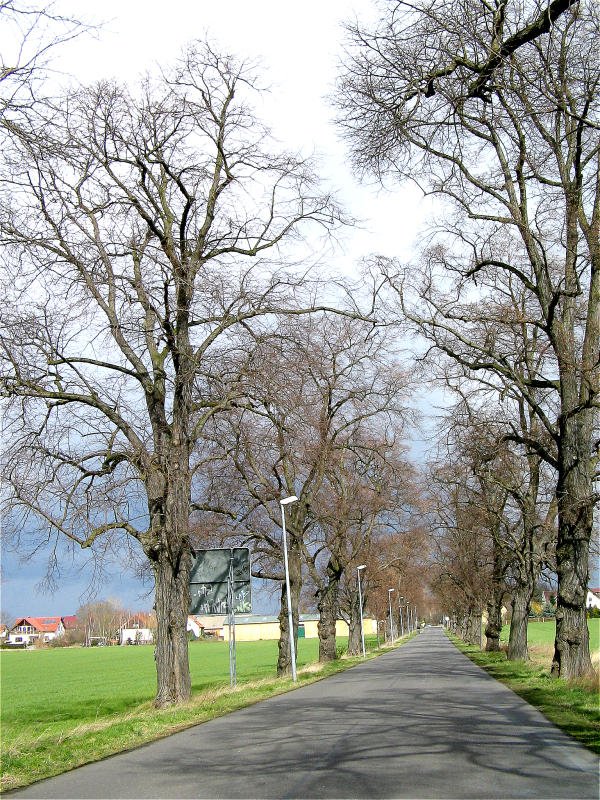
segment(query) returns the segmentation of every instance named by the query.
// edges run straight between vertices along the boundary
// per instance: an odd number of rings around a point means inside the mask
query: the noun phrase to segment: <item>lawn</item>
[[[530,621],[528,625],[528,644],[536,646],[548,646],[553,647],[555,636],[555,623],[553,620],[548,622]],[[590,650],[592,654],[597,654],[600,649],[600,618],[588,619],[588,627],[590,638]],[[506,625],[502,628],[501,641],[507,643],[509,636],[510,626]]]
[[[2,720],[5,724],[22,726],[60,724],[66,721],[87,721],[126,711],[152,699],[156,692],[156,669],[151,646],[131,647],[78,648],[23,651],[0,651]],[[207,641],[190,643],[189,655],[193,692],[229,685],[229,653],[227,644]],[[277,641],[262,641],[257,643],[243,642],[237,644],[237,675],[240,682],[275,677]],[[317,660],[318,640],[299,640],[298,667]],[[45,718],[40,720],[40,708]]]
[[[158,711],[152,705],[156,684],[153,648],[149,646],[0,651],[2,789],[14,788],[160,737],[292,688],[292,680],[276,678],[277,641],[239,642],[237,648],[237,689],[230,690],[228,644],[221,642],[192,642],[189,649],[193,694],[192,701],[184,706]],[[318,640],[300,639],[298,645],[299,684],[315,680],[357,663],[360,659],[338,661],[322,668],[313,666],[318,656]]]

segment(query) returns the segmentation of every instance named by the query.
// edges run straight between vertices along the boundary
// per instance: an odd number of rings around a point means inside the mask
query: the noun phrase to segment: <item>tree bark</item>
[[[557,566],[558,582],[555,649],[552,666],[552,674],[568,679],[582,676],[589,672],[592,667],[589,649],[589,637],[586,614],[586,598],[589,576],[589,545],[593,528],[593,484],[591,478],[591,461],[587,445],[591,437],[586,429],[590,426],[586,418],[591,419],[591,411],[587,415],[581,411],[577,418],[568,420],[563,416],[561,423],[561,437],[563,441],[557,486],[559,525],[557,548]]]
[[[332,589],[325,592],[319,603],[319,618],[318,625],[319,647],[319,662],[323,663],[335,660],[337,656],[336,647],[336,605],[334,592]]]
[[[293,537],[290,536],[288,552],[288,562],[292,611],[293,634],[297,652],[297,639],[299,616],[299,601],[301,589],[301,559],[300,550]],[[285,581],[282,585],[279,619],[280,633],[278,648],[277,675],[282,676],[291,674],[292,668],[291,664],[290,641],[286,584]]]
[[[335,660],[337,656],[336,645],[336,622],[337,616],[339,583],[341,571],[331,558],[327,564],[326,583],[319,595],[318,609],[319,613],[318,631],[319,641],[319,661],[323,663]]]
[[[187,701],[191,695],[191,682],[188,657],[187,620],[189,605],[189,578],[191,562],[191,554],[188,547],[182,545],[175,554],[172,549],[161,551],[154,565],[155,579],[155,605],[157,620],[156,643],[155,655],[157,670],[157,692],[154,706],[161,708],[174,704]]]
[[[157,691],[155,705],[160,708],[188,700],[191,695],[191,681],[188,662],[187,619],[189,608],[189,582],[191,567],[191,549],[188,537],[190,497],[190,485],[187,448],[183,447],[165,448],[162,456],[163,468],[151,472],[146,479],[151,526],[142,543],[145,552],[152,564],[155,580],[155,607],[157,622],[155,657],[157,669]]]
[[[485,650],[489,652],[498,652],[500,649],[500,637],[502,629],[502,595],[493,597],[487,605],[487,614],[488,616],[485,631],[486,643]]]
[[[507,656],[509,660],[520,660],[524,661],[528,659],[528,616],[530,604],[534,589],[533,585],[526,583],[520,583],[516,587],[512,602],[512,614],[509,637],[508,653]]]
[[[493,541],[493,567],[491,592],[491,596],[487,604],[487,622],[485,630],[486,643],[485,650],[489,652],[498,652],[500,649],[500,637],[502,629],[502,608],[505,591],[504,578],[504,563],[501,550],[498,544],[498,536],[497,531]]]
[[[348,651],[348,655],[358,655],[362,654],[361,626],[360,623],[360,606],[357,592],[351,605],[349,620],[349,628]]]
[[[481,612],[475,608],[469,608],[465,617],[464,636],[464,640],[468,643],[481,647]]]
[[[586,614],[586,598],[589,575],[589,545],[593,531],[594,491],[594,418],[599,386],[598,352],[600,345],[600,248],[598,244],[598,198],[600,194],[600,178],[596,177],[596,211],[587,234],[592,265],[583,343],[579,342],[576,335],[578,310],[575,299],[580,288],[577,259],[580,219],[581,189],[576,178],[565,188],[567,207],[566,221],[565,296],[562,302],[562,313],[555,319],[551,331],[559,365],[561,410],[558,422],[559,441],[558,456],[557,500],[559,525],[556,551],[558,582],[555,649],[551,673],[568,679],[582,676],[592,670]]]

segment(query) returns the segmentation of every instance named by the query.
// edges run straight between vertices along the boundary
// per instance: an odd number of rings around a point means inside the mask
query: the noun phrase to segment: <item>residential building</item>
[[[280,633],[278,616],[246,615],[235,615],[235,635],[237,641],[278,640]],[[204,616],[196,615],[194,619],[198,625],[202,626],[205,635],[214,635],[220,639],[229,640],[229,625],[227,616]],[[315,614],[301,614],[299,620],[298,638],[318,638],[318,624],[319,616]],[[365,635],[377,635],[377,623],[375,619],[366,616],[363,622]],[[348,637],[348,625],[344,620],[338,619],[336,623],[336,635],[342,637]]]
[[[30,645],[39,642],[48,642],[64,634],[65,628],[61,616],[53,616],[51,617],[27,617],[19,619],[14,623],[6,640],[8,644],[13,644]]]
[[[587,593],[586,600],[586,608],[589,609],[596,608],[600,609],[600,588],[589,588]]]

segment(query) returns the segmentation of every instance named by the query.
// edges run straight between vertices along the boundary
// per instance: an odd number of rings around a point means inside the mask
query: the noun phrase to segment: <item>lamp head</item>
[[[297,496],[293,495],[288,497],[287,497],[280,500],[280,504],[283,506],[290,504],[294,502],[299,501],[298,500]]]
[[[389,589],[388,588],[388,593],[391,593],[395,591],[395,589],[393,588]]]
[[[364,563],[363,565],[357,566],[357,570],[362,570],[366,568],[366,566]]]

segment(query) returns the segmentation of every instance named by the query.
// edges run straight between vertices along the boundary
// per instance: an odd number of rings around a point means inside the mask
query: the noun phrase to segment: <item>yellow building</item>
[[[279,623],[277,616],[245,615],[235,615],[235,635],[237,641],[277,640],[280,634]],[[197,616],[193,618],[206,630],[214,631],[219,638],[229,641],[229,627],[227,617]],[[298,638],[318,638],[318,614],[300,614]],[[366,616],[363,621],[365,636],[377,634],[377,623],[375,619]],[[336,636],[343,637],[348,637],[348,624],[343,620],[337,619],[336,624]]]

